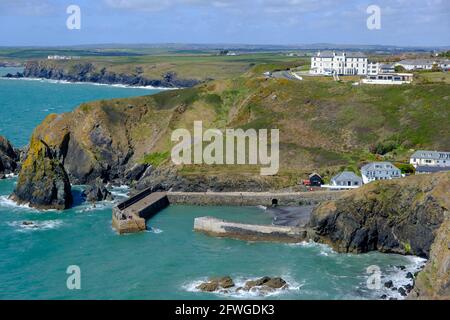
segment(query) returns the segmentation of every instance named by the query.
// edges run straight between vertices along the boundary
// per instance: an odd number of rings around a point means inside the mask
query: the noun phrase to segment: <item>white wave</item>
[[[264,211],[267,210],[267,207],[262,205],[258,205],[257,208],[264,210]]]
[[[393,266],[384,272],[384,276],[382,278],[382,288],[377,291],[379,298],[383,295],[387,295],[387,299],[394,298],[400,300],[406,299],[406,297],[401,295],[397,290],[392,290],[392,288],[399,288],[409,286],[407,285],[414,286],[414,279],[407,278],[407,274],[410,273],[413,275],[422,270],[425,265],[427,260],[419,257],[413,256],[406,256],[407,260],[409,260],[409,263],[404,264],[404,269],[397,266]],[[384,284],[389,281],[392,281],[393,284],[391,288],[386,288]]]
[[[6,174],[5,177],[5,178],[10,179],[17,178],[18,176],[17,174],[11,173],[10,174]]]
[[[18,232],[37,231],[49,230],[58,228],[64,223],[60,220],[48,220],[44,221],[31,221],[30,220],[31,224],[24,224],[24,221],[17,221],[6,223],[10,226],[17,229]]]
[[[123,185],[121,186],[113,186],[111,190],[110,191],[113,196],[118,197],[124,198],[129,197],[130,187],[126,186],[127,185]]]
[[[110,201],[101,201],[103,202],[90,203],[86,203],[80,206],[75,208],[75,212],[78,213],[83,213],[87,212],[100,211],[102,210],[111,208],[113,206],[114,202]]]
[[[42,78],[33,78],[29,77],[25,78],[6,78],[2,77],[1,79],[10,80],[15,80],[36,81],[49,83],[56,84],[85,84],[99,86],[105,86],[121,88],[143,89],[146,90],[177,90],[182,88],[169,88],[165,87],[143,86],[134,86],[122,84],[109,84],[90,82],[73,82],[65,80],[58,80]]]
[[[0,207],[6,208],[19,209],[24,209],[32,211],[38,211],[38,210],[29,206],[29,204],[19,204],[13,200],[8,198],[8,196],[0,196]]]
[[[225,289],[219,289],[210,293],[223,297],[228,297],[242,299],[253,299],[270,297],[282,295],[294,292],[298,292],[305,283],[299,283],[295,281],[288,276],[281,276],[287,282],[287,287],[285,288],[276,289],[272,291],[266,291],[261,287],[253,287],[250,291],[243,290],[247,281],[255,280],[261,278],[259,277],[246,278],[240,277],[235,277],[234,282],[235,286],[231,288]],[[201,284],[208,281],[208,278],[203,278],[198,280],[192,281],[183,285],[182,287],[184,291],[199,293],[199,292],[206,293],[196,288]]]
[[[157,234],[163,233],[163,230],[157,228],[151,227],[150,226],[147,230],[147,232]]]
[[[286,244],[287,246],[296,247],[314,248],[319,250],[318,255],[328,256],[333,254],[337,254],[337,252],[333,250],[333,248],[328,245],[315,242],[311,240],[309,241],[305,241],[297,243],[292,243]]]

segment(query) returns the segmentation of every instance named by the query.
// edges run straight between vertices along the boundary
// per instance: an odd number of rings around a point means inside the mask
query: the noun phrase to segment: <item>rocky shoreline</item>
[[[311,220],[308,226],[316,232],[315,241],[328,244],[339,252],[363,253],[375,250],[386,253],[396,253],[406,255],[414,255],[428,259],[425,269],[418,274],[414,287],[408,297],[412,299],[450,299],[450,200],[447,193],[450,188],[450,172],[441,174],[414,176],[397,180],[375,182],[353,191],[339,199],[321,204],[313,211]]]
[[[201,82],[194,79],[179,79],[175,73],[171,72],[162,75],[160,79],[150,79],[145,77],[138,73],[133,74],[119,73],[109,71],[105,68],[100,69],[91,63],[85,62],[81,62],[68,69],[66,69],[61,66],[49,64],[47,61],[30,61],[25,64],[23,72],[18,72],[14,74],[9,73],[3,77],[8,78],[33,78],[55,80],[73,82],[86,82],[99,84],[116,85],[123,85],[137,87],[172,88],[186,88],[193,87]]]

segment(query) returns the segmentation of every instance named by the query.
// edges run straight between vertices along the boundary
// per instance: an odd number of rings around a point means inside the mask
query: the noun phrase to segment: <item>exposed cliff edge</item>
[[[29,148],[27,157],[23,163],[15,190],[11,197],[13,199],[19,203],[24,203],[39,209],[52,209],[63,210],[71,207],[73,200],[71,192],[71,185],[67,174],[60,160],[60,156],[59,151],[54,150],[44,141],[36,137],[33,137]]]
[[[13,78],[39,78],[55,80],[62,80],[72,82],[90,82],[102,84],[120,84],[132,86],[148,86],[164,88],[180,88],[193,87],[200,82],[195,79],[179,79],[175,73],[167,73],[162,75],[161,79],[148,79],[139,74],[125,73],[118,73],[109,71],[105,68],[98,68],[93,63],[85,62],[80,62],[69,67],[63,66],[46,61],[31,61],[26,63],[23,73],[12,74],[8,74],[4,77]]]
[[[383,252],[418,255],[429,259],[426,268],[419,275],[414,292],[411,296],[418,298],[450,298],[450,231],[449,227],[450,223],[449,211],[450,205],[449,193],[450,187],[450,172],[426,176],[415,176],[404,179],[375,182],[351,192],[340,199],[324,203],[314,210],[309,226],[317,231],[318,236],[316,240],[329,244],[340,252],[351,252],[360,253],[376,250]]]
[[[8,174],[16,173],[19,167],[19,160],[20,156],[18,151],[14,149],[10,142],[4,137],[0,136],[0,179],[4,178]]]

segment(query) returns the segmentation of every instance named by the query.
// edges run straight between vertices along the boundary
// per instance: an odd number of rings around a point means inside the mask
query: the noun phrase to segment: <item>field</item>
[[[0,61],[24,62],[30,60],[46,60],[48,55],[76,56],[80,58],[72,61],[48,61],[48,65],[60,67],[68,71],[73,65],[85,62],[93,63],[97,69],[105,68],[112,73],[134,75],[139,74],[148,79],[158,79],[169,72],[175,72],[179,78],[184,79],[208,80],[213,79],[227,79],[241,75],[257,65],[261,65],[261,70],[283,69],[309,64],[309,59],[301,57],[288,57],[285,53],[263,52],[247,52],[234,56],[219,55],[219,50],[178,50],[156,49],[134,49],[71,50],[1,49],[0,54]]]

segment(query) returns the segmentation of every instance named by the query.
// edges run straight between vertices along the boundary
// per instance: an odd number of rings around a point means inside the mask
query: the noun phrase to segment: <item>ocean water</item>
[[[15,146],[23,146],[27,144],[34,128],[41,123],[46,116],[53,113],[61,113],[70,111],[82,103],[97,100],[147,95],[161,91],[155,89],[133,88],[128,87],[110,86],[90,84],[68,83],[45,80],[5,79],[0,78],[0,135],[6,136]],[[0,68],[0,76],[10,73],[15,73],[22,69],[16,68]]]
[[[209,237],[193,231],[194,218],[207,215],[247,223],[271,223],[271,217],[261,208],[171,206],[148,221],[149,231],[138,234],[118,236],[111,227],[111,209],[114,203],[106,202],[94,204],[83,203],[80,198],[81,186],[74,186],[75,207],[64,212],[52,211],[38,211],[25,206],[19,206],[7,198],[13,190],[17,177],[0,181],[0,299],[243,299],[377,299],[384,294],[399,298],[399,294],[384,288],[372,290],[367,287],[367,268],[376,265],[381,272],[382,282],[393,279],[395,287],[409,282],[405,276],[408,271],[414,272],[424,261],[418,258],[374,253],[359,255],[334,253],[329,247],[311,243],[293,244],[259,243]],[[36,124],[48,113],[69,111],[79,103],[92,99],[147,94],[143,89],[136,89],[22,80],[0,80],[0,133],[11,139],[17,145],[24,145]],[[195,289],[198,284],[209,277],[231,275],[238,285],[262,276],[282,276],[288,283],[290,288],[265,295],[258,291],[247,293],[225,292],[203,293]],[[81,269],[81,290],[67,289],[67,268],[74,265]],[[127,189],[123,187],[112,190],[118,201],[126,197]],[[24,226],[23,221],[33,221],[33,226]],[[395,266],[406,266],[403,271]]]

